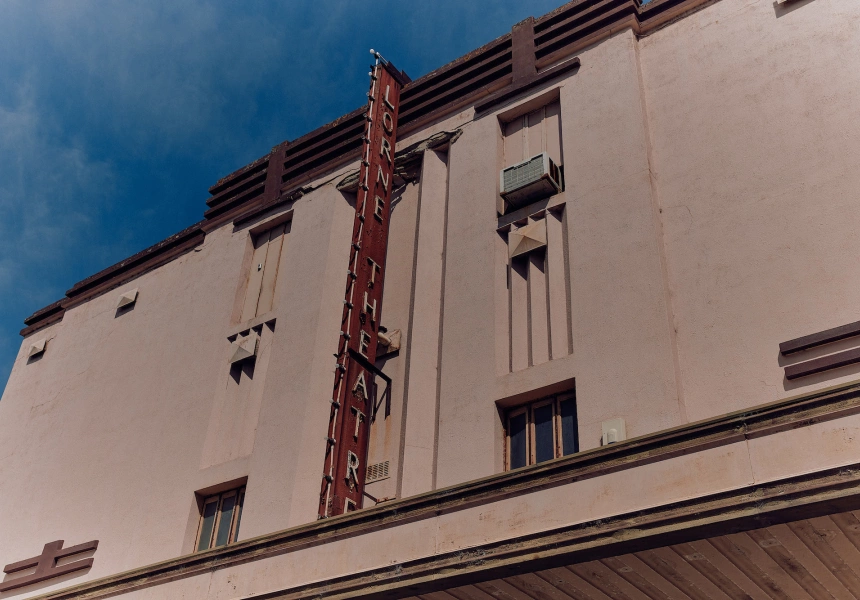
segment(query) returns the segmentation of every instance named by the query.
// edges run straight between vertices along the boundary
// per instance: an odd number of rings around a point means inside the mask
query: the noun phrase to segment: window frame
[[[511,420],[521,415],[526,414],[526,467],[538,464],[537,459],[537,439],[535,411],[547,406],[551,406],[552,412],[553,458],[541,462],[546,462],[566,456],[564,452],[564,432],[562,426],[562,402],[572,401],[574,409],[573,420],[574,436],[573,440],[574,446],[572,454],[579,452],[578,420],[577,416],[575,391],[570,390],[543,397],[523,405],[512,407],[504,410],[504,422],[505,450],[504,465],[505,471],[511,471]]]
[[[511,470],[510,464],[511,456],[511,437],[510,433],[511,429],[510,420],[521,415],[526,415],[526,425],[524,429],[526,438],[526,466],[531,465],[531,436],[530,419],[528,405],[526,405],[506,411],[505,428],[505,471]]]
[[[557,440],[559,456],[566,456],[564,449],[564,433],[562,428],[563,422],[562,403],[568,401],[573,402],[573,438],[574,450],[569,454],[574,454],[579,452],[579,446],[578,415],[575,390],[562,392],[555,395],[557,406],[557,432],[558,436]]]
[[[246,486],[237,487],[204,497],[200,505],[200,516],[197,531],[193,548],[195,553],[222,547],[236,542],[243,509]],[[223,508],[224,499],[235,497],[236,501],[233,506],[226,542],[219,546],[214,545],[223,516]],[[200,547],[201,538],[203,531],[206,507],[212,503],[216,503],[215,516],[207,545],[204,549]]]
[[[531,431],[531,443],[529,455],[529,465],[533,464],[537,464],[537,433],[535,411],[546,406],[551,406],[552,414],[551,414],[553,441],[552,439],[553,454],[553,458],[560,457],[558,443],[558,430],[560,426],[557,416],[557,401],[555,397],[549,397],[551,398],[534,401],[528,405],[530,416],[529,426]]]

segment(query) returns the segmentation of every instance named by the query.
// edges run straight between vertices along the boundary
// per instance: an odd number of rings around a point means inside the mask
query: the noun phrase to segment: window
[[[576,414],[575,394],[571,392],[548,397],[524,406],[509,410],[506,415],[507,461],[507,469],[514,469],[578,452],[578,434]]]
[[[243,487],[204,498],[196,545],[196,551],[202,551],[232,543],[237,540],[240,523],[245,492],[245,488]]]
[[[276,282],[281,259],[285,236],[289,231],[291,222],[285,222],[259,234],[252,238],[254,250],[242,312],[241,321],[247,321],[272,310]]]
[[[529,159],[542,152],[547,152],[552,160],[558,165],[562,164],[560,105],[558,100],[525,115],[519,116],[504,124],[504,166],[510,166]]]

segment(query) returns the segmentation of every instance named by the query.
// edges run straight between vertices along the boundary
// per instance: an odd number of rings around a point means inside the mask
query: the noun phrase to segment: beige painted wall
[[[784,380],[777,344],[788,339],[859,319],[860,285],[855,266],[860,247],[855,197],[860,186],[859,75],[851,58],[860,50],[860,4],[838,0],[800,0],[788,8],[775,7],[772,0],[721,0],[640,40],[629,29],[580,52],[580,71],[476,117],[470,108],[401,139],[402,147],[442,130],[462,129],[462,136],[444,153],[425,156],[422,181],[404,186],[393,214],[383,326],[402,329],[405,347],[383,367],[395,381],[391,416],[376,424],[371,461],[389,460],[393,477],[367,488],[376,496],[415,494],[497,473],[504,468],[504,441],[499,406],[538,396],[545,387],[575,378],[582,450],[599,446],[602,420],[622,416],[632,437],[858,378],[860,367],[850,367],[791,385]],[[249,401],[233,411],[225,399],[228,336],[242,328],[230,320],[249,262],[248,227],[221,226],[192,252],[68,311],[63,320],[24,339],[0,406],[0,565],[34,556],[48,540],[102,541],[89,573],[3,597],[24,597],[190,552],[196,524],[194,491],[247,476],[248,485],[241,539],[309,522],[316,518],[335,348],[353,215],[349,197],[333,187],[348,167],[296,203],[279,273],[265,373],[259,372]],[[496,210],[502,140],[498,114],[555,89],[560,102],[566,190],[563,194],[573,353],[512,372],[508,371],[507,280]],[[822,468],[826,462],[784,460],[761,440],[742,451],[743,483]],[[117,294],[137,286],[141,292],[134,310],[115,316]],[[703,493],[702,483],[680,477],[670,497]],[[27,364],[28,341],[50,337],[44,357]],[[220,452],[211,433],[225,430],[243,438]],[[646,499],[648,474],[633,476]]]

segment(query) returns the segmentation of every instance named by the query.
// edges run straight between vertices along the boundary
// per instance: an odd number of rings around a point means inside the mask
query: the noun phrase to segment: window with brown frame
[[[204,499],[201,512],[201,517],[195,547],[197,551],[202,551],[232,543],[237,540],[246,488],[242,487],[210,496]]]
[[[505,416],[506,430],[506,468],[510,470],[542,462],[577,452],[578,448],[578,434],[575,393],[569,392],[543,398],[527,405],[508,410]]]

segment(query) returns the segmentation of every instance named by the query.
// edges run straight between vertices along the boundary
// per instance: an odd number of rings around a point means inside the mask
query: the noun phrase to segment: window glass
[[[561,424],[561,431],[563,455],[567,455],[578,452],[578,428],[576,416],[575,398],[569,398],[560,402]]]
[[[233,540],[234,542],[238,540],[238,536],[242,513],[244,498],[244,492],[240,492],[238,506],[236,507],[237,515],[236,520],[236,524],[234,529]]]
[[[225,496],[222,500],[219,523],[215,543],[215,547],[219,547],[228,543],[230,531],[233,519],[233,512],[237,495],[234,494],[230,496]]]
[[[534,409],[535,445],[535,459],[537,463],[543,462],[555,458],[555,449],[553,431],[553,405],[548,403]]]
[[[576,411],[575,392],[570,392],[544,397],[529,404],[511,409],[506,416],[508,446],[506,460],[508,469],[514,469],[550,460],[578,452],[578,431]]]
[[[237,538],[244,498],[244,488],[231,490],[206,498],[202,511],[197,546],[197,551],[201,551],[235,542]]]
[[[526,423],[526,414],[525,412],[510,418],[509,432],[510,438],[510,468],[515,469],[521,467],[526,466],[527,462]]]
[[[203,511],[199,539],[197,551],[208,549],[211,542],[214,525],[218,504],[218,497],[205,503]]]

